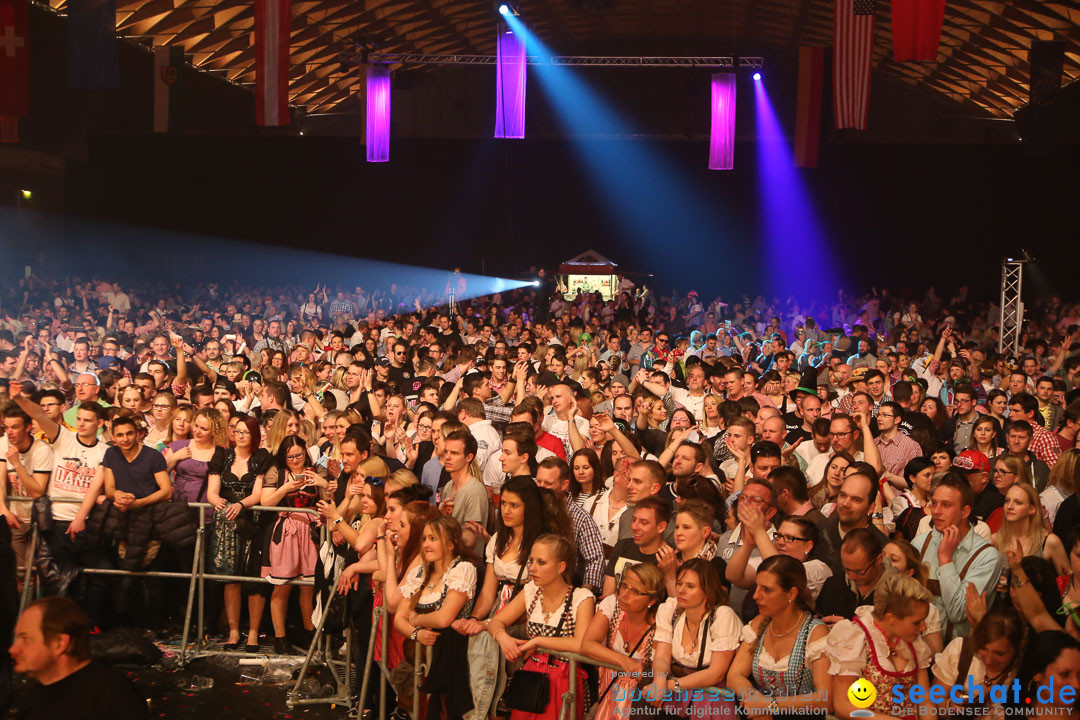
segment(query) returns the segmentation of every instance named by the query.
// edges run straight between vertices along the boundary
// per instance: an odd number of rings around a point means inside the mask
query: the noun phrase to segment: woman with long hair
[[[260,447],[260,433],[257,420],[247,415],[238,418],[233,432],[235,444],[223,453],[219,462],[213,460],[209,467],[207,500],[214,508],[208,557],[211,572],[216,574],[258,577],[262,559],[257,557],[258,545],[255,541],[259,527],[259,511],[246,515],[244,511],[261,502],[263,476],[272,462],[272,457]],[[233,650],[239,646],[239,629],[242,596],[240,583],[227,583],[224,590],[226,613],[229,625],[229,636],[224,648]],[[249,627],[246,649],[257,652],[260,625],[266,597],[258,591],[248,595]]]
[[[463,620],[455,621],[454,628],[470,637],[469,650],[470,666],[474,670],[472,691],[476,717],[483,718],[497,705],[505,687],[507,670],[497,644],[492,637],[484,632],[489,621],[516,597],[528,581],[527,574],[528,559],[534,542],[545,532],[545,510],[539,489],[530,477],[511,477],[501,488],[495,533],[488,541],[485,554],[486,566],[484,581],[471,616]],[[524,627],[518,625],[508,629],[512,636],[519,639],[525,637]]]
[[[988,459],[992,460],[1003,451],[998,442],[1002,429],[997,419],[989,415],[981,415],[975,422],[972,430],[968,448],[983,453]]]
[[[274,646],[277,653],[286,652],[286,631],[285,624],[291,585],[286,584],[290,579],[314,579],[317,556],[315,530],[316,516],[310,513],[290,512],[287,508],[296,509],[315,508],[320,499],[330,499],[327,481],[318,474],[312,464],[305,441],[296,435],[288,435],[281,442],[272,464],[264,476],[261,504],[265,506],[281,506],[287,509],[280,512],[268,537],[269,541],[261,573],[264,578],[275,585],[271,599],[271,613],[275,634]],[[300,587],[300,603],[303,625],[308,634],[312,633],[313,586],[305,585]]]
[[[633,692],[644,680],[643,671],[651,665],[657,612],[664,597],[664,575],[654,566],[642,563],[627,567],[615,592],[599,604],[583,639],[581,653],[597,661],[618,665],[622,669],[619,673],[608,668],[599,668],[600,695],[594,720],[612,720],[629,717]]]
[[[747,714],[759,715],[767,713],[773,717],[793,717],[795,713],[810,715],[828,713],[831,708],[827,693],[820,692],[830,687],[828,658],[826,654],[828,627],[815,617],[803,566],[792,557],[777,555],[763,561],[756,572],[754,598],[759,614],[743,630],[739,649],[728,674],[727,685],[736,695]]]
[[[883,483],[883,492],[887,499],[891,497],[890,506],[895,520],[896,530],[895,535],[911,541],[917,533],[919,521],[925,515],[931,499],[931,489],[935,466],[931,461],[923,457],[917,457],[909,460],[904,469],[904,477],[909,486],[907,490],[896,492],[889,483]]]
[[[854,457],[845,452],[839,452],[834,454],[827,464],[822,481],[810,490],[810,499],[816,509],[820,510],[824,505],[836,502],[846,474],[847,468],[855,463]]]
[[[289,436],[298,436],[300,432],[300,417],[295,411],[288,409],[282,409],[275,414],[266,432],[266,442],[265,447],[273,456],[277,454],[283,440]]]
[[[177,398],[170,392],[158,392],[151,401],[151,416],[153,420],[153,426],[147,436],[145,444],[160,450],[168,446],[165,442],[171,426],[172,418],[178,407]]]
[[[1073,495],[1080,479],[1080,449],[1071,448],[1060,455],[1053,468],[1051,468],[1046,487],[1040,495],[1040,499],[1052,525],[1055,521],[1058,510],[1066,499]]]
[[[226,436],[226,426],[219,412],[211,408],[202,408],[197,411],[191,424],[193,437],[189,440],[177,440],[170,445],[166,460],[167,466],[174,471],[172,501],[185,503],[194,502],[206,502],[208,485],[209,466],[211,462],[222,463],[225,454]]]
[[[894,539],[884,546],[882,555],[889,560],[894,570],[902,574],[912,577],[926,588],[929,582],[929,569],[921,560],[917,549],[908,540]],[[925,628],[921,636],[934,653],[941,652],[944,645],[941,631],[942,625],[940,612],[935,605],[931,603],[925,623]]]
[[[473,707],[468,675],[467,639],[451,627],[454,621],[469,617],[476,596],[477,574],[469,552],[463,543],[461,526],[452,516],[431,519],[424,527],[421,542],[422,565],[400,585],[402,600],[397,607],[394,619],[395,627],[402,635],[431,649],[428,673],[422,689],[431,695],[428,711],[429,720],[444,716],[449,720],[460,718]]]
[[[743,502],[737,504],[737,512],[743,532],[742,544],[729,560],[726,570],[727,579],[737,587],[748,589],[755,586],[757,568],[763,560],[778,554],[788,556],[804,564],[811,599],[816,600],[826,580],[833,574],[826,562],[810,557],[820,538],[819,530],[813,522],[803,517],[793,516],[784,519],[773,536],[769,537],[766,520],[757,506]],[[750,557],[755,548],[760,557]]]
[[[933,654],[921,637],[933,595],[913,578],[897,573],[887,573],[879,583],[874,591],[874,605],[856,608],[854,619],[838,621],[830,631],[826,651],[830,659],[829,673],[832,677],[833,713],[843,720],[851,718],[856,709],[849,700],[848,689],[857,679],[863,678],[876,687],[876,699],[869,709],[879,716],[894,716],[910,720],[917,718],[917,708],[911,699],[910,689],[916,684],[926,687],[930,684],[928,670]],[[892,699],[895,688],[903,688],[905,700],[896,713]]]
[[[723,400],[720,396],[713,394],[707,394],[703,401],[703,417],[698,426],[698,428],[704,438],[711,440],[724,431],[724,423],[719,411],[721,405]]]
[[[1080,642],[1068,634],[1059,630],[1042,631],[1031,638],[1024,650],[1016,678],[1025,699],[1016,698],[1019,702],[1011,709],[1016,714],[1035,714],[1037,708],[1039,716],[1057,720],[1074,720],[1078,715],[1076,702],[1080,673]],[[1071,693],[1062,693],[1064,688],[1071,688]]]
[[[634,462],[629,458],[624,457],[619,463],[610,480],[611,488],[597,496],[585,508],[598,527],[605,550],[608,556],[619,539],[619,526],[622,515],[627,509],[629,468]]]
[[[715,566],[704,558],[693,558],[683,563],[678,572],[676,595],[666,600],[657,611],[653,666],[653,683],[642,692],[643,698],[670,714],[687,717],[690,713],[689,696],[693,690],[722,684],[739,644],[743,626],[737,615],[727,604],[727,591]],[[718,712],[722,709],[718,701],[704,700],[695,703],[695,712],[704,709],[702,703]],[[677,694],[670,700],[662,699],[669,691]]]
[[[168,465],[170,447],[175,443],[182,440],[191,440],[191,428],[195,413],[195,409],[191,406],[184,406],[176,409],[172,415],[163,443],[161,451],[166,458],[167,465],[171,471],[175,464]]]
[[[568,662],[549,655],[546,651],[577,652],[594,614],[594,597],[588,589],[572,587],[570,580],[576,555],[572,542],[562,535],[545,534],[534,540],[529,559],[530,580],[519,594],[498,612],[487,626],[487,631],[499,645],[506,660],[512,663],[523,657],[527,658],[521,670],[548,674],[548,701],[544,711],[536,714],[527,713],[515,707],[517,700],[510,685],[505,696],[506,704],[512,707],[511,720],[553,720],[558,717],[563,694],[569,691],[571,681],[576,685],[576,717],[580,717],[584,706],[583,685],[585,673],[579,666],[576,678],[570,678]],[[513,638],[507,629],[522,619],[526,622],[527,639]]]
[[[605,489],[600,464],[599,458],[594,450],[587,448],[583,448],[576,451],[570,459],[571,474],[569,484],[570,498],[589,513],[589,505],[595,506],[595,502]]]
[[[938,397],[930,396],[923,401],[920,411],[930,419],[935,429],[935,436],[939,441],[949,439],[944,437],[945,433],[944,430],[945,424],[948,418],[948,412],[944,403]]]
[[[1021,652],[1026,629],[1024,621],[1015,609],[1008,605],[999,603],[986,613],[967,638],[959,637],[952,640],[944,649],[936,654],[933,666],[933,674],[935,682],[947,688],[957,685],[963,686],[966,702],[961,706],[949,699],[950,704],[959,707],[988,706],[993,710],[1002,706],[990,699],[990,688],[995,685],[1004,686],[1011,685],[1018,671]],[[983,703],[976,703],[969,687],[982,686]]]
[[[1051,561],[1060,575],[1068,573],[1068,563],[1062,543],[1057,536],[1047,531],[1043,523],[1042,509],[1038,494],[1030,483],[1014,483],[1006,492],[1003,509],[1004,520],[999,530],[991,538],[993,544],[1003,555],[1007,549],[1012,549],[1018,541],[1025,556],[1040,557]]]

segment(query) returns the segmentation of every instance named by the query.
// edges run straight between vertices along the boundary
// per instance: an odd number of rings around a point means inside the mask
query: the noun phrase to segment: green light
[[[21,192],[23,199],[28,200],[32,199],[32,191],[24,188]]]

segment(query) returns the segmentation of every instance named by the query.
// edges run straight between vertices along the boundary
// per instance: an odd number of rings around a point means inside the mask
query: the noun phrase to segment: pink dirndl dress
[[[318,550],[313,535],[313,522],[316,516],[305,513],[290,512],[286,511],[279,512],[268,538],[268,552],[263,555],[268,563],[261,568],[261,576],[273,584],[282,584],[295,579],[314,579]],[[285,496],[281,506],[288,508],[314,508],[320,498],[317,488],[305,487]]]

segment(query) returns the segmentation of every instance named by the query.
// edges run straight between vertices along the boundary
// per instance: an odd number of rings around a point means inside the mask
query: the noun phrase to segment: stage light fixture
[[[755,72],[752,77],[756,81],[760,81],[762,76],[760,72]]]
[[[27,189],[22,189],[21,194],[23,199],[28,200],[32,199],[32,191]]]
[[[497,6],[499,14],[503,16],[518,16],[519,14],[517,4],[513,2],[500,2]]]

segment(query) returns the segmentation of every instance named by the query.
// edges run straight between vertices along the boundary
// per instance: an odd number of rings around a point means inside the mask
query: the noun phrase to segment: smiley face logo
[[[875,686],[864,678],[859,678],[850,685],[847,694],[849,700],[854,707],[862,709],[868,708],[875,702],[877,694]]]

